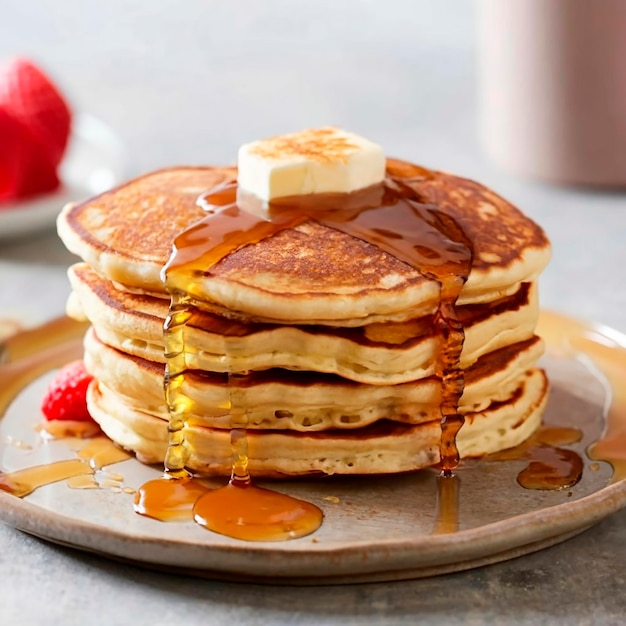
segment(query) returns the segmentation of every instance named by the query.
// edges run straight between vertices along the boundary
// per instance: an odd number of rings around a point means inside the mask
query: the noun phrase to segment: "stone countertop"
[[[541,279],[542,306],[626,331],[626,293],[623,269],[626,265],[626,194],[551,186],[522,180],[501,171],[486,159],[478,143],[472,3],[447,0],[333,3],[329,0],[294,5],[287,0],[177,3],[114,0],[104,3],[4,0],[0,25],[0,58],[18,53],[34,57],[58,79],[78,109],[97,115],[117,132],[126,147],[128,176],[175,163],[231,163],[242,141],[291,130],[332,123],[359,132],[383,144],[391,154],[477,179],[504,195],[544,226],[554,245],[554,258]],[[298,588],[213,582],[149,571],[55,546],[0,525],[0,623],[21,625],[58,623],[119,624],[343,624],[461,624],[520,623],[617,624],[626,620],[626,511],[621,511],[572,540],[529,556],[463,573],[415,581],[318,588]],[[64,271],[72,259],[50,230],[13,240],[0,240],[0,317],[14,317],[31,326],[62,313],[69,290]]]

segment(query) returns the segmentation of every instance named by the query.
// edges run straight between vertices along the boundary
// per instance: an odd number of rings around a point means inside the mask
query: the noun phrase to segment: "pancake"
[[[200,311],[189,321],[185,330],[186,342],[194,347],[187,360],[189,369],[218,372],[258,370],[280,368],[337,374],[350,380],[372,384],[396,384],[416,380],[433,375],[439,342],[430,317],[404,322],[371,325],[349,329],[315,326],[288,326],[237,322]],[[160,363],[165,363],[163,325],[168,312],[168,303],[162,299],[120,291],[83,263],[70,268],[69,275],[74,291],[68,310],[72,316],[90,320],[97,330],[100,338],[111,346],[133,355]],[[535,286],[524,282],[517,292],[492,303],[459,307],[457,313],[465,328],[465,341],[461,361],[461,367],[468,367],[489,352],[533,337],[538,313],[538,300]]]
[[[241,402],[247,406],[248,429],[278,429],[311,432],[333,429],[354,430],[382,419],[417,424],[440,419],[440,385],[435,377],[403,384],[378,386],[354,383],[339,377],[307,372],[285,372],[276,369],[252,374],[239,390]],[[124,398],[129,405],[167,420],[168,413],[163,392],[164,367],[157,363],[128,355],[101,342],[92,329],[85,337],[85,363],[89,372],[111,391]],[[486,409],[490,403],[504,401],[513,395],[528,371],[532,370],[543,349],[542,341],[537,337],[491,353],[466,371],[466,385],[459,406],[460,413],[465,414]],[[227,375],[193,371],[186,374],[183,391],[188,400],[188,422],[226,430],[230,423],[229,409],[230,397]]]
[[[57,231],[66,247],[111,280],[135,289],[167,295],[160,277],[160,271],[170,254],[175,236],[205,215],[195,202],[201,193],[236,175],[234,168],[190,167],[179,167],[161,170],[142,176],[80,204],[68,204],[61,212],[57,220]]]
[[[249,470],[256,476],[302,476],[320,474],[377,474],[410,471],[431,466],[439,461],[440,426],[438,420],[414,426],[381,421],[355,431],[333,430],[322,433],[305,433],[286,431],[248,431]],[[539,425],[547,397],[547,382],[541,369],[527,374],[517,391],[507,401],[493,404],[484,411],[468,414],[456,441],[462,458],[481,456],[517,445],[526,439]],[[95,381],[88,389],[88,404],[90,412],[108,436],[126,449],[132,451],[145,463],[161,463],[166,452],[168,436],[167,421],[128,405],[122,397]],[[229,430],[190,424],[185,433],[191,454],[187,464],[191,470],[209,475],[229,475],[231,468],[231,451]]]
[[[536,280],[550,257],[550,245],[542,229],[499,196],[478,183],[443,172],[433,172],[399,161],[387,160],[388,183],[375,188],[398,202],[394,185],[412,188],[411,200],[394,213],[400,223],[366,225],[364,238],[348,234],[335,216],[326,222],[298,214],[287,228],[257,238],[245,224],[260,220],[235,206],[235,246],[222,239],[224,253],[194,255],[234,229],[225,210],[207,221],[197,197],[237,176],[234,168],[180,167],[147,174],[84,203],[65,207],[58,218],[58,231],[67,248],[84,259],[68,271],[73,290],[68,303],[68,314],[93,324],[85,339],[84,363],[95,378],[88,391],[89,411],[107,435],[146,463],[160,463],[166,457],[169,430],[173,444],[166,459],[167,470],[229,475],[231,467],[230,427],[246,425],[250,467],[255,476],[397,473],[431,466],[440,460],[442,407],[452,404],[442,390],[442,379],[461,381],[465,388],[454,410],[466,418],[456,440],[461,457],[481,456],[519,444],[538,427],[547,395],[547,379],[537,363],[544,346],[534,333],[539,311]],[[393,254],[393,239],[412,244],[409,255]],[[463,348],[459,357],[441,358],[455,343]],[[406,216],[416,237],[404,237]],[[261,227],[274,232],[277,222],[262,221]],[[382,232],[383,246],[367,243]],[[168,415],[164,383],[173,414]],[[190,241],[191,257],[181,252]],[[357,201],[359,217],[368,213]],[[436,231],[435,244],[425,233]],[[233,425],[233,414],[243,419]]]
[[[351,326],[394,320],[401,321],[434,313],[439,299],[439,286],[402,261],[371,244],[334,229],[310,221],[233,252],[213,266],[208,276],[199,276],[192,286],[172,284],[230,317],[244,316],[246,320],[299,324],[329,324]],[[157,293],[165,291],[159,275],[169,256],[170,245],[179,231],[199,221],[203,212],[193,203],[199,192],[236,174],[231,168],[176,168],[147,175],[89,201],[63,210],[58,220],[58,231],[66,246],[89,263],[98,273],[132,291]],[[471,271],[458,300],[460,305],[494,300],[516,291],[520,283],[532,281],[549,261],[550,246],[541,228],[500,197],[477,183],[442,172],[432,172],[427,176],[412,178],[409,164],[389,160],[388,171],[407,176],[403,180],[417,192],[425,203],[434,203],[454,219],[473,243],[474,255]]]

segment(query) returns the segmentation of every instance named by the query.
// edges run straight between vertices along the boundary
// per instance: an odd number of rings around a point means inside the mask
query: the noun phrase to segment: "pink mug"
[[[626,0],[481,0],[479,7],[479,63],[481,134],[487,152],[501,166],[522,176],[562,183],[609,186],[626,186]]]

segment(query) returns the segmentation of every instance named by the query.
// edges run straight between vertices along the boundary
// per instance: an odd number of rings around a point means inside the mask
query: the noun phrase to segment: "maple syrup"
[[[81,438],[88,439],[96,436],[101,433],[101,430],[95,422],[91,421],[59,420],[55,420],[47,421],[47,420],[38,425],[37,429],[44,438],[53,439]]]
[[[626,381],[626,364],[624,360],[616,361],[615,356],[615,346],[607,346],[600,343],[587,341],[585,346],[588,353],[599,367],[603,375],[607,378],[612,399],[608,406],[606,418],[607,422],[605,431],[601,437],[587,448],[589,457],[597,461],[608,461],[614,469],[611,483],[626,479],[626,391],[624,381]]]
[[[224,183],[200,198],[199,203],[207,213],[206,218],[176,237],[171,257],[164,269],[163,277],[172,297],[170,312],[165,325],[166,356],[167,360],[165,381],[166,397],[171,417],[169,425],[169,445],[165,461],[166,476],[188,482],[191,478],[186,466],[189,456],[184,433],[191,402],[182,390],[186,369],[185,327],[195,312],[194,281],[212,272],[212,267],[229,254],[246,245],[257,243],[281,231],[311,220],[370,243],[416,269],[427,278],[439,283],[439,305],[434,320],[441,341],[437,369],[442,388],[441,419],[441,470],[448,477],[460,461],[455,438],[464,421],[457,408],[465,384],[460,359],[464,338],[463,326],[456,317],[455,304],[471,270],[473,252],[471,244],[459,226],[447,215],[423,201],[410,185],[410,180],[421,180],[430,173],[420,168],[396,164],[395,176],[392,166],[384,183],[348,194],[333,193],[283,198],[272,202],[265,216],[249,203],[255,201],[239,190],[235,181]],[[229,371],[229,384],[231,443],[233,457],[231,479],[227,486],[204,495],[194,506],[194,516],[197,522],[221,533],[245,539],[272,540],[304,535],[314,531],[322,521],[321,511],[313,505],[254,486],[247,471],[247,408],[239,391],[247,376],[244,372]],[[159,501],[157,492],[167,483],[152,481],[140,488],[141,513],[161,519],[171,514],[166,499]]]
[[[591,460],[608,462],[613,468],[611,484],[626,479],[626,384],[626,337],[620,333],[600,325],[587,325],[572,319],[568,319],[545,311],[540,318],[538,333],[553,345],[558,346],[563,355],[573,359],[582,354],[591,361],[594,370],[589,374],[602,378],[606,388],[607,400],[605,405],[606,417],[606,426],[602,435],[589,446],[587,452]]]
[[[194,278],[209,274],[213,265],[232,252],[245,245],[258,242],[287,228],[291,228],[310,219],[370,243],[419,270],[422,274],[440,284],[440,303],[434,320],[442,341],[437,371],[442,383],[442,470],[447,473],[456,467],[458,460],[455,437],[464,420],[457,409],[464,385],[463,372],[459,364],[464,337],[463,328],[456,316],[454,305],[470,273],[473,253],[471,243],[453,219],[430,204],[425,204],[409,183],[431,176],[425,169],[393,161],[385,183],[347,194],[317,194],[279,199],[272,202],[266,218],[240,208],[236,181],[225,183],[202,197],[198,203],[209,213],[206,218],[176,238],[173,253],[164,271],[166,282],[176,293],[181,287],[187,293]]]
[[[242,480],[234,476],[226,486],[208,492],[197,501],[193,508],[194,519],[200,525],[215,532],[237,539],[252,541],[276,541],[297,538],[310,534],[322,524],[323,512],[316,506],[308,502],[271,490],[255,486],[250,479]]]
[[[508,461],[527,460],[528,464],[518,475],[517,480],[520,485],[526,489],[547,490],[563,490],[571,488],[581,479],[584,466],[581,456],[575,451],[561,446],[574,444],[582,439],[582,432],[575,428],[543,425],[519,446],[487,456],[486,461]]]
[[[0,490],[4,491],[21,498],[31,493],[40,487],[62,481],[68,481],[69,486],[75,488],[84,488],[92,483],[97,487],[102,486],[93,479],[96,472],[104,467],[129,459],[130,455],[118,447],[109,439],[102,436],[90,440],[77,449],[77,458],[58,461],[42,465],[27,468],[8,473],[0,473]]]
[[[48,464],[31,467],[9,473],[0,473],[0,490],[4,491],[21,498],[31,493],[37,488],[74,477],[93,473],[92,469],[84,461],[77,459],[69,459]]]
[[[460,484],[461,480],[458,475],[454,474],[441,473],[437,478],[436,521],[434,531],[435,534],[447,534],[457,532],[459,528],[459,508]]]
[[[167,475],[160,478],[149,481],[140,487],[137,491],[134,502],[134,510],[139,514],[164,521],[191,521],[193,517],[192,510],[194,505],[202,496],[208,492],[208,488],[198,481],[190,476],[176,476]]]

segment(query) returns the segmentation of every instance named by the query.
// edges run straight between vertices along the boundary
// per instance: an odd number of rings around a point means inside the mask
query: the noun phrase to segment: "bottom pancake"
[[[306,433],[290,431],[248,431],[249,468],[254,475],[272,477],[320,474],[380,474],[410,471],[435,465],[439,460],[440,427],[438,420],[416,425],[394,423],[384,420],[363,428]],[[520,385],[508,400],[492,403],[486,410],[466,414],[466,422],[456,439],[461,458],[478,457],[516,446],[529,437],[539,425],[548,394],[548,383],[543,370],[534,369],[525,374]],[[124,448],[135,453],[139,460],[146,463],[162,463],[166,453],[168,437],[167,420],[132,407],[120,396],[95,380],[89,386],[88,403],[90,412],[107,436]],[[191,422],[185,430],[185,438],[190,450],[189,469],[208,475],[229,475],[231,470],[230,430],[213,428]]]

